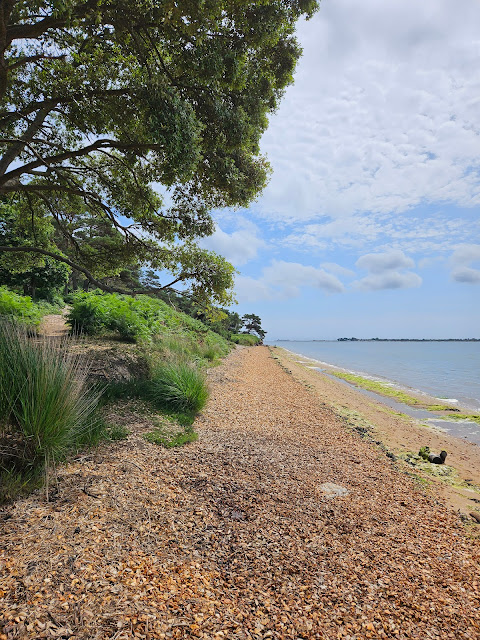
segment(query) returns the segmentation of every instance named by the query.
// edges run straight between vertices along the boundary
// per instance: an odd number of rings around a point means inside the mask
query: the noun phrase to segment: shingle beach
[[[189,638],[363,639],[368,638],[477,640],[480,636],[480,540],[470,535],[455,512],[433,491],[402,470],[382,449],[362,439],[330,403],[285,370],[266,347],[236,349],[222,365],[210,371],[211,399],[197,422],[198,442],[173,451],[146,442],[133,423],[129,440],[107,445],[58,471],[58,492],[49,503],[41,491],[0,511],[0,639],[27,638],[68,638],[72,640]]]

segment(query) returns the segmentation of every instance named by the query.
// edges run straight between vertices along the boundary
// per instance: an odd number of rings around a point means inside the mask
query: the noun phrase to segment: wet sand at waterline
[[[367,397],[361,391],[346,383],[312,368],[316,363],[304,357],[299,363],[299,356],[281,348],[270,349],[274,356],[279,358],[282,365],[288,368],[295,379],[310,386],[312,393],[350,421],[350,427],[367,427],[371,433],[369,439],[382,443],[393,455],[401,457],[407,452],[418,452],[421,447],[429,446],[432,452],[448,451],[447,466],[453,467],[458,476],[452,475],[444,479],[433,474],[443,472],[436,464],[431,466],[432,473],[423,475],[427,482],[431,482],[451,507],[467,515],[473,510],[480,511],[480,446],[453,436],[433,427],[422,426],[422,422],[410,418],[406,415],[399,416],[385,404]],[[410,469],[416,473],[422,475],[422,469]],[[438,399],[431,397],[431,404],[438,403]],[[426,397],[422,396],[421,400],[425,402]]]

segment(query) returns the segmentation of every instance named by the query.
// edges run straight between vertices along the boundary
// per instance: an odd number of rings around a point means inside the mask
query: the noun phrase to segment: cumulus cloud
[[[238,222],[240,228],[230,234],[225,232],[218,226],[212,236],[202,239],[201,244],[202,247],[213,251],[223,256],[235,266],[239,266],[245,264],[256,257],[259,249],[265,246],[264,240],[258,236],[258,228],[252,223],[241,218]]]
[[[344,287],[342,283],[336,276],[329,273],[323,269],[297,263],[278,260],[273,260],[270,265],[264,268],[259,279],[242,276],[237,276],[235,291],[239,302],[261,300],[284,299],[297,297],[303,287],[318,289],[328,293],[340,293],[344,291]]]
[[[263,280],[272,286],[283,292],[289,297],[297,296],[301,287],[306,286],[323,290],[328,293],[339,293],[344,291],[344,286],[338,278],[322,269],[304,265],[297,263],[274,260],[271,265],[265,268],[263,272]]]
[[[480,261],[480,244],[460,244],[455,250],[452,256],[452,262],[455,264],[464,264],[468,265],[475,262]]]
[[[458,245],[452,255],[451,260],[454,266],[451,275],[453,281],[466,284],[480,284],[480,270],[471,266],[473,264],[480,262],[480,244],[474,244],[470,243]]]
[[[392,249],[383,253],[367,254],[359,258],[356,263],[358,267],[369,272],[369,275],[354,283],[355,289],[364,290],[404,289],[408,288],[419,287],[422,283],[422,278],[417,274],[410,271],[402,271],[414,267],[414,261],[399,250]]]
[[[384,253],[368,254],[361,257],[357,260],[356,265],[360,268],[369,271],[374,274],[382,274],[386,271],[405,268],[410,268],[414,266],[414,261],[406,256],[401,250],[392,250]]]
[[[332,262],[323,262],[320,266],[330,272],[334,273],[339,276],[350,277],[355,275],[355,272],[342,266]]]
[[[366,291],[371,290],[400,289],[404,289],[418,287],[422,284],[422,278],[415,273],[409,272],[388,271],[388,272],[370,275],[356,282],[355,283],[355,288]]]
[[[235,294],[238,302],[253,302],[265,300],[271,300],[275,297],[272,290],[265,282],[246,276],[238,275],[235,280]]]
[[[480,270],[469,267],[463,267],[452,270],[452,279],[457,282],[471,284],[480,284]]]

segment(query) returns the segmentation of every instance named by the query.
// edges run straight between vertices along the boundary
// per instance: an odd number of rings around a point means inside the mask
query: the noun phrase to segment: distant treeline
[[[369,342],[373,341],[378,342],[479,342],[480,338],[466,338],[462,339],[458,338],[438,339],[428,338],[419,339],[407,338],[387,338],[389,339],[375,338],[366,339],[351,337],[353,338],[337,338],[337,341],[354,341]],[[324,340],[320,339],[306,340],[300,340],[280,339],[274,342],[332,342],[335,340]]]
[[[364,339],[360,339],[354,337],[350,338],[338,338],[337,341],[357,341],[368,342],[372,341],[379,342],[475,342],[480,341],[480,338],[466,338],[462,339],[458,338],[441,339],[425,338],[421,339],[405,338],[394,338],[384,339],[378,338]]]

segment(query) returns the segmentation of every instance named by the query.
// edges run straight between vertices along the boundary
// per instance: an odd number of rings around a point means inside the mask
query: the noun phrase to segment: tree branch
[[[88,154],[103,148],[111,148],[121,150],[131,150],[158,151],[163,149],[163,145],[144,143],[127,143],[105,138],[106,139],[100,139],[91,144],[76,150],[72,150],[59,154],[42,158],[35,161],[30,162],[7,173],[4,173],[0,183],[5,183],[41,166],[48,166],[62,162],[71,159],[88,155]],[[0,168],[2,167],[3,159],[0,163]],[[27,141],[23,141],[24,147]]]
[[[67,23],[66,17],[60,18],[53,18],[52,16],[48,16],[34,23],[26,23],[13,25],[7,28],[6,38],[9,45],[13,40],[22,39],[32,39],[37,38],[46,32],[49,28],[57,28],[63,26]]]
[[[12,145],[5,153],[0,160],[0,176],[4,175],[10,165],[18,156],[26,146],[30,146],[30,141],[40,129],[48,114],[52,110],[48,109],[42,109],[44,110],[39,110],[34,119],[29,126],[22,137],[12,144]],[[37,166],[43,166],[41,164]]]
[[[15,62],[7,67],[9,72],[26,64],[40,60],[58,60],[65,59],[67,55],[54,56],[50,56],[43,54],[37,54],[39,55],[27,56],[19,59]]]
[[[121,89],[108,89],[101,91],[95,90],[79,92],[65,96],[57,96],[47,100],[30,103],[22,109],[18,109],[14,111],[6,111],[0,112],[0,121],[6,125],[21,119],[42,108],[50,108],[52,109],[58,105],[66,105],[76,101],[94,97],[100,98],[103,97],[111,97],[124,96],[131,93],[131,89],[125,88]]]
[[[59,16],[55,18],[51,16],[47,16],[40,20],[34,23],[24,23],[12,25],[6,29],[7,47],[13,40],[20,39],[30,39],[37,38],[42,35],[51,28],[61,28],[68,24],[70,18],[84,18],[88,13],[89,9],[97,7],[97,0],[86,0],[86,2],[75,7],[71,16],[67,15]]]
[[[192,274],[183,274],[167,285],[160,287],[147,287],[143,289],[135,290],[127,290],[112,286],[104,283],[94,277],[89,270],[84,267],[61,255],[50,251],[35,247],[21,246],[0,246],[0,252],[12,252],[35,253],[46,256],[65,263],[75,270],[83,274],[92,284],[104,291],[110,293],[115,293],[133,295],[152,293],[158,292],[169,288],[174,284],[192,277]]]

